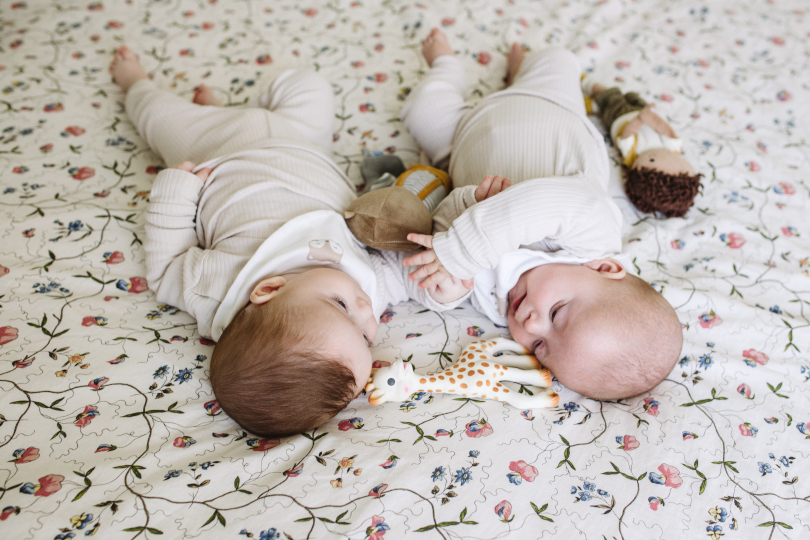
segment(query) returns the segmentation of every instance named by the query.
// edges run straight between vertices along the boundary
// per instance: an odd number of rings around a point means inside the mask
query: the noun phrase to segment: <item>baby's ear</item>
[[[263,304],[269,301],[278,295],[287,282],[285,278],[281,276],[275,276],[263,280],[256,285],[250,295],[250,302],[254,304]]]
[[[618,280],[623,278],[626,274],[626,271],[622,263],[612,258],[604,258],[583,263],[584,266],[600,273],[601,276],[610,279]]]

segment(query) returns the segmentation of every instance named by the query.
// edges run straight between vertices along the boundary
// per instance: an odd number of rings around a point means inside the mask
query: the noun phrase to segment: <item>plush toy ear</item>
[[[418,197],[403,187],[393,186],[368,192],[351,203],[344,214],[348,227],[357,240],[375,249],[394,251],[409,251],[420,247],[406,239],[410,233],[431,234],[432,230],[432,217],[429,210]]]

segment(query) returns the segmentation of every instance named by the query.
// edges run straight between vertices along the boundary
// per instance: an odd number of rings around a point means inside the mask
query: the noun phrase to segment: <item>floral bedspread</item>
[[[9,0],[0,4],[0,534],[9,539],[46,538],[295,538],[524,538],[810,538],[810,242],[810,85],[810,15],[803,0],[681,1],[580,0],[334,1],[116,0]],[[421,157],[398,117],[401,102],[426,69],[418,47],[432,26],[443,27],[470,73],[472,100],[500,88],[509,43],[516,40],[534,49],[553,44],[572,48],[587,71],[653,101],[683,138],[687,156],[705,176],[702,193],[686,219],[659,220],[636,213],[613,186],[625,214],[625,240],[639,273],[677,307],[686,339],[681,360],[668,379],[648,395],[615,402],[595,402],[561,388],[560,408],[523,411],[496,402],[414,394],[409,402],[370,407],[363,396],[329,424],[300,436],[268,441],[243,431],[220,410],[207,379],[212,343],[199,337],[192,317],[155,300],[144,279],[143,216],[154,175],[164,166],[134,131],[106,69],[115,48],[125,43],[135,50],[158,85],[190,99],[193,87],[203,81],[231,106],[251,105],[277,72],[293,66],[314,66],[331,79],[337,97],[334,158],[359,185],[361,148],[398,154],[410,165]],[[428,312],[406,303],[386,311],[373,355],[382,362],[409,357],[420,372],[435,370],[473,339],[508,335],[466,306],[448,313]]]

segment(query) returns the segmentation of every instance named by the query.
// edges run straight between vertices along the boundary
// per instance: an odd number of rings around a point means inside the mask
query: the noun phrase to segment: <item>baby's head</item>
[[[214,350],[211,363],[211,381],[214,392],[222,408],[245,429],[262,436],[276,437],[300,433],[324,423],[346,407],[365,385],[370,375],[372,361],[369,346],[376,336],[377,326],[370,299],[355,280],[343,272],[328,268],[317,268],[300,273],[269,277],[256,285],[245,308],[239,312],[223,333]]]
[[[652,389],[670,373],[680,354],[683,339],[680,323],[674,310],[666,300],[643,280],[627,274],[620,263],[612,259],[600,259],[580,265],[562,264],[549,264],[536,267],[522,274],[517,283],[510,291],[507,317],[510,331],[514,339],[534,352],[540,362],[551,370],[558,380],[568,388],[594,399],[616,399],[634,396]]]

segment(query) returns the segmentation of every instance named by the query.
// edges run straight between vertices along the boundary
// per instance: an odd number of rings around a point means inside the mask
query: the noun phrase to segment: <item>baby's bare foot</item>
[[[433,28],[430,33],[423,42],[422,49],[423,56],[430,66],[432,66],[434,60],[440,56],[449,55],[454,55],[454,51],[447,40],[446,36],[439,28]]]
[[[215,96],[212,90],[204,84],[200,84],[194,91],[193,103],[202,105],[221,106],[224,104],[217,98]]]
[[[507,74],[505,78],[506,86],[510,86],[513,82],[515,77],[518,72],[526,54],[526,49],[517,43],[513,43],[507,59]]]
[[[138,55],[126,46],[120,46],[116,52],[114,58],[109,66],[109,70],[117,84],[126,92],[135,82],[148,77],[140,63]]]

